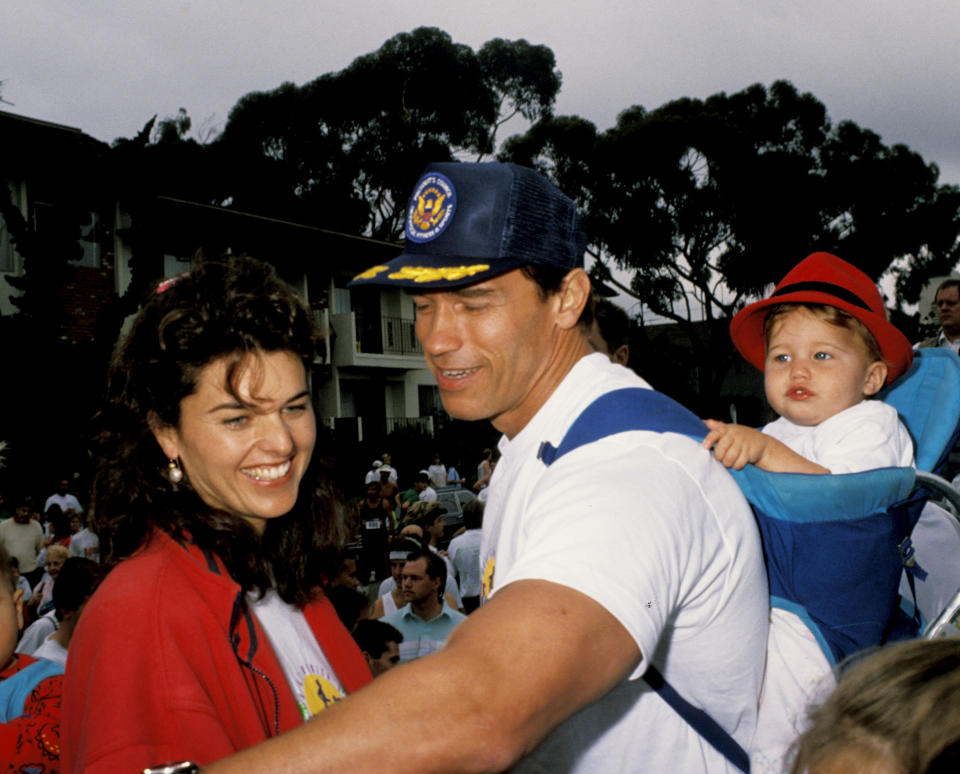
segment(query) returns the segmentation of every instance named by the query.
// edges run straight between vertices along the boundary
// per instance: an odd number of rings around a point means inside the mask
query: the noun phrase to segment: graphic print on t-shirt
[[[481,604],[485,603],[489,598],[492,593],[494,585],[495,561],[495,557],[491,556],[487,561],[484,569],[481,590]]]
[[[343,700],[344,696],[341,690],[332,682],[322,675],[328,671],[318,664],[307,664],[300,668],[301,676],[297,684],[296,697],[304,719],[307,720],[337,702]]]

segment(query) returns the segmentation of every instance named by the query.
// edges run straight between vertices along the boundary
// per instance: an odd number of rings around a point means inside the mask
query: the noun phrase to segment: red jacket
[[[205,764],[302,724],[302,716],[274,651],[256,619],[244,603],[244,595],[217,558],[191,544],[182,545],[158,530],[146,548],[113,569],[86,607],[71,642],[65,680],[62,725],[62,771],[111,774],[139,771],[148,766],[186,759]],[[366,662],[328,600],[322,597],[303,611],[334,672],[348,693],[357,690],[372,679]]]

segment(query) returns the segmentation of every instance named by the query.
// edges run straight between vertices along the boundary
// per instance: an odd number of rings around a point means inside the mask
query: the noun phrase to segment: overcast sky
[[[787,79],[824,102],[834,123],[849,118],[881,135],[885,143],[903,142],[940,166],[942,182],[960,184],[960,100],[956,99],[960,64],[960,4],[954,0],[598,0],[452,0],[420,3],[391,0],[169,0],[152,4],[118,0],[33,0],[6,3],[0,28],[0,76],[4,110],[77,127],[104,141],[131,136],[155,113],[164,118],[184,106],[197,129],[222,127],[234,102],[250,91],[273,89],[285,80],[300,84],[349,64],[356,56],[375,50],[392,35],[423,25],[436,26],[475,49],[491,38],[523,39],[552,48],[564,81],[555,110],[561,114],[579,114],[606,130],[622,109],[637,103],[651,109],[678,97],[738,91],[753,83]]]

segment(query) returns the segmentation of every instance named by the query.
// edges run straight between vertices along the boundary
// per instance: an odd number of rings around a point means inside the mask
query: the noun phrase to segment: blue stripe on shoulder
[[[624,388],[601,395],[581,413],[557,447],[547,442],[542,442],[537,456],[548,466],[565,454],[581,446],[614,434],[635,430],[645,430],[655,432],[674,432],[702,438],[706,435],[706,427],[702,420],[674,400],[652,389],[640,388]]]

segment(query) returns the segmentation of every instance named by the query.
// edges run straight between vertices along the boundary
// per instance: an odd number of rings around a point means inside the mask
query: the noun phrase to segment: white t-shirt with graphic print
[[[281,599],[275,590],[271,589],[259,601],[250,596],[251,608],[259,621],[276,654],[305,721],[345,697],[346,693],[324,654],[302,612]]]

